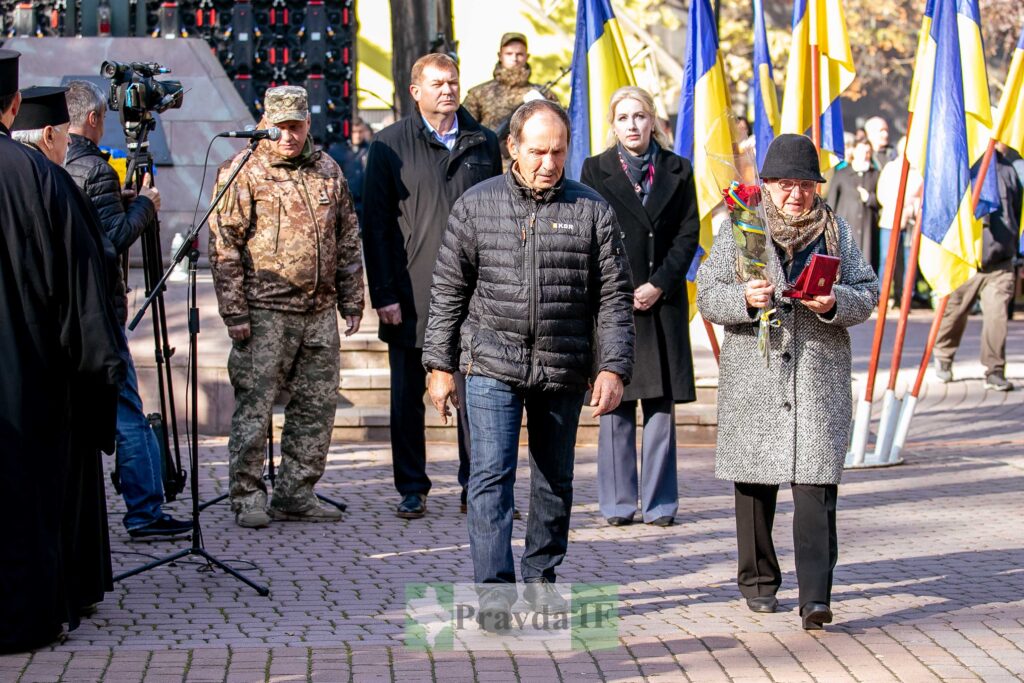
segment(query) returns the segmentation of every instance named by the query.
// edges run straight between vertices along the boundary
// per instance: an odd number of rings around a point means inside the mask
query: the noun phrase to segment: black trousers
[[[793,532],[800,607],[811,602],[830,604],[833,573],[838,557],[836,521],[837,485],[791,484],[794,506]],[[782,576],[772,538],[772,531],[779,486],[735,482],[735,494],[738,552],[738,570],[737,579],[740,591],[745,598],[775,595],[781,584]]]
[[[425,411],[424,394],[426,390],[426,372],[422,364],[422,349],[401,347],[393,344],[388,347],[390,374],[390,427],[395,485],[400,495],[428,494],[432,484],[426,472],[425,422]],[[461,487],[463,503],[469,476],[470,446],[468,420],[465,411],[465,381],[461,373],[455,374],[459,405],[457,421],[459,458],[458,480]]]

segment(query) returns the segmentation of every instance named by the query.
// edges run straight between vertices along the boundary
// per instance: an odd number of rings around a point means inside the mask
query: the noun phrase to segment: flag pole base
[[[846,462],[851,464],[858,464],[864,462],[870,424],[871,402],[863,399],[858,402],[852,430],[853,437],[852,442],[851,449],[847,456]]]
[[[857,464],[853,463],[849,455],[843,469],[851,470],[856,469],[870,469],[885,468],[904,464],[905,461],[901,458],[892,461],[888,460],[882,461],[874,454],[868,454],[861,463]]]
[[[892,444],[900,412],[901,402],[896,396],[894,390],[887,389],[883,398],[883,406],[880,418],[873,458],[876,462],[883,462],[887,460]]]

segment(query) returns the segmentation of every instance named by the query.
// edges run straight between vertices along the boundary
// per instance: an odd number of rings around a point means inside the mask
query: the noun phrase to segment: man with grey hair
[[[889,126],[886,120],[878,115],[868,119],[864,124],[864,130],[873,151],[873,165],[880,170],[887,163],[897,158],[896,150],[890,145],[890,135]]]
[[[14,140],[40,151],[49,161],[59,166],[63,164],[68,145],[68,117],[64,99],[65,87],[30,87],[22,91],[22,106],[11,127],[11,135]]]
[[[466,375],[465,399],[472,444],[468,492],[468,524],[475,583],[494,585],[481,592],[478,619],[484,630],[501,631],[510,628],[510,608],[517,598],[512,547],[513,492],[523,411],[528,417],[531,486],[529,520],[521,566],[525,598],[536,611],[564,612],[568,604],[554,589],[555,569],[565,557],[568,540],[576,434],[585,393],[590,385],[595,417],[615,410],[632,373],[634,348],[633,289],[615,212],[595,190],[563,176],[569,141],[569,118],[557,104],[537,99],[521,106],[512,116],[508,143],[513,163],[506,174],[473,186],[453,206],[435,267],[423,354],[424,367],[430,372],[428,392],[443,421],[447,421],[449,399],[458,407],[454,373],[460,370]]]
[[[109,155],[99,149],[98,145],[103,136],[106,98],[97,86],[86,81],[72,81],[67,87],[66,99],[70,122],[70,136],[65,167],[96,210],[105,233],[118,256],[126,254],[129,248],[153,222],[160,206],[160,193],[155,187],[150,187],[148,174],[138,195],[122,190],[117,171],[108,163]],[[178,520],[163,512],[162,451],[146,416],[138,389],[137,375],[129,352],[127,356],[128,376],[118,395],[116,446],[116,455],[120,487],[127,509],[122,522],[131,537],[166,537],[190,532],[192,527],[190,520]],[[127,317],[127,297],[121,271],[117,269],[118,287],[114,294],[114,308],[123,333]]]

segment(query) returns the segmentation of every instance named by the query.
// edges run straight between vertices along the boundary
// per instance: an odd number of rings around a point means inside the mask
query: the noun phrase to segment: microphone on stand
[[[217,137],[240,138],[238,139],[268,140],[275,141],[280,139],[281,135],[280,129],[276,127],[271,127],[267,129],[250,129],[239,131],[232,131],[220,133]]]

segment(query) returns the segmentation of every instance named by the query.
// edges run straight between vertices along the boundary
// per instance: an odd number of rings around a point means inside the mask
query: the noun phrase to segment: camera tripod
[[[115,576],[114,580],[119,581],[149,570],[172,563],[189,556],[198,556],[254,589],[261,596],[269,595],[268,587],[256,583],[215,557],[204,548],[200,520],[201,509],[199,499],[198,472],[198,338],[200,322],[197,298],[198,235],[243,167],[257,147],[259,140],[253,140],[220,189],[202,219],[195,224],[172,259],[170,266],[155,284],[128,327],[134,330],[149,306],[155,301],[178,264],[188,257],[188,293],[189,303],[188,314],[189,348],[190,418],[191,422],[189,463],[191,478],[192,524],[191,546],[172,554]]]
[[[172,503],[184,488],[187,476],[182,464],[173,387],[171,359],[176,350],[169,344],[163,286],[155,287],[163,268],[159,219],[155,217],[141,234],[145,291],[147,297],[154,293],[152,316],[155,360],[160,413],[147,415],[160,446],[165,500]],[[124,128],[128,149],[131,154],[126,171],[126,189],[141,190],[146,174],[152,176],[153,162],[149,147],[148,135],[156,124],[151,115],[136,121],[125,121]],[[116,465],[111,477],[115,489],[120,493],[120,469]],[[126,254],[122,262],[124,282],[128,283],[128,259]]]

